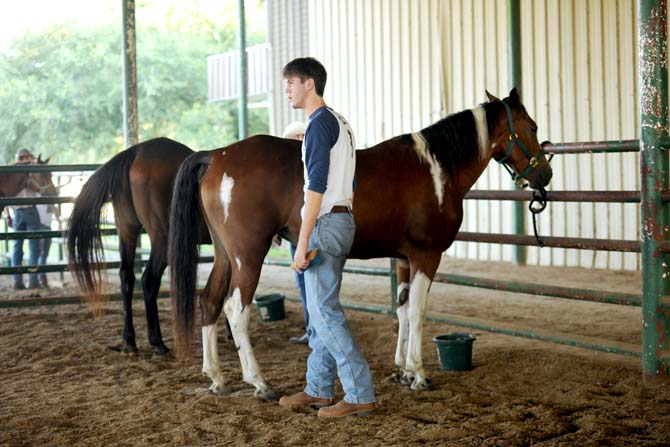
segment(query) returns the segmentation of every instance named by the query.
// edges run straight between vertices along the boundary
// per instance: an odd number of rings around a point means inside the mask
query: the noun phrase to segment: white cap
[[[15,154],[15,160],[18,161],[24,158],[34,158],[34,156],[31,151],[25,148],[20,148]]]
[[[299,135],[304,135],[307,127],[305,123],[301,121],[294,121],[287,126],[284,131],[282,135],[283,138],[295,138]]]

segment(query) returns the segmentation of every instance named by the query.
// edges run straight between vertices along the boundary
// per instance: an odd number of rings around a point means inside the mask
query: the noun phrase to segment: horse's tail
[[[196,291],[198,252],[198,243],[202,219],[200,204],[199,186],[210,162],[210,156],[208,152],[197,152],[186,158],[182,164],[175,178],[170,213],[170,219],[168,249],[168,260],[170,271],[175,344],[177,357],[181,360],[187,359],[192,356],[194,344],[194,296]]]
[[[118,154],[98,169],[83,186],[74,203],[74,207],[70,216],[67,234],[67,246],[70,270],[74,278],[85,294],[87,300],[93,309],[94,313],[99,313],[106,303],[106,295],[102,278],[102,272],[104,264],[104,252],[101,236],[101,221],[104,214],[103,207],[105,203],[112,201],[122,193],[130,191],[128,174],[130,167],[136,156],[136,147],[131,147]]]

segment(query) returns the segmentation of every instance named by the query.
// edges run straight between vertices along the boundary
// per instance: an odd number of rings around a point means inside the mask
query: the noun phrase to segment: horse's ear
[[[515,86],[510,92],[509,96],[510,102],[510,104],[515,105],[520,105],[521,103],[519,94]]]
[[[485,90],[488,98],[489,102],[500,101],[500,99],[491,94],[488,90]]]
[[[43,161],[44,164],[48,164],[50,162],[51,156],[50,156]]]
[[[43,163],[42,162],[41,158],[41,154],[38,154],[37,161],[36,163],[39,164]]]

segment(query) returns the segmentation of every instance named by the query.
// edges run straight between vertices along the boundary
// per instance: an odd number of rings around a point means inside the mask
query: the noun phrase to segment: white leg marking
[[[431,281],[427,276],[418,270],[410,287],[409,308],[408,314],[409,324],[409,336],[407,352],[406,370],[409,375],[414,375],[414,380],[412,384],[412,389],[425,389],[427,385],[422,364],[422,333],[427,305],[427,296]]]
[[[435,193],[438,203],[438,207],[441,207],[443,199],[445,179],[443,177],[443,171],[437,160],[433,154],[429,152],[426,142],[420,132],[412,133],[411,135],[415,143],[415,149],[421,159],[429,165],[430,172],[434,183]]]
[[[486,113],[484,108],[480,106],[471,110],[474,116],[477,131],[478,141],[480,156],[482,159],[485,158],[488,151],[489,140],[488,133],[488,129],[486,117]]]
[[[213,382],[210,388],[213,392],[223,391],[224,386],[224,378],[219,366],[217,339],[217,325],[215,322],[214,324],[202,327],[203,362],[202,373],[210,378]]]
[[[240,360],[244,381],[252,385],[256,388],[256,393],[268,391],[268,387],[262,376],[253,352],[248,333],[248,325],[251,307],[247,306],[243,309],[240,290],[236,288],[231,296],[224,305],[224,310],[229,322],[233,335]]]
[[[238,270],[241,270],[241,262],[240,258],[236,256],[235,258]]]
[[[408,310],[408,304],[405,303],[397,308],[398,324],[398,335],[397,346],[395,356],[395,366],[400,369],[405,369],[405,364],[407,353],[407,345],[409,329]],[[404,282],[398,286],[397,293],[398,297],[400,297],[401,293],[409,288],[409,284]]]
[[[224,223],[227,218],[229,207],[232,200],[232,192],[234,185],[234,180],[231,176],[230,178],[225,172],[220,183],[220,199],[224,207]]]

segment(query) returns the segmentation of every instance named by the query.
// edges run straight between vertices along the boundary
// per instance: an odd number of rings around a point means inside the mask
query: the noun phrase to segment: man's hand
[[[305,269],[309,266],[310,262],[307,258],[307,252],[306,247],[300,245],[296,247],[293,264],[295,269],[298,273],[302,274]]]

